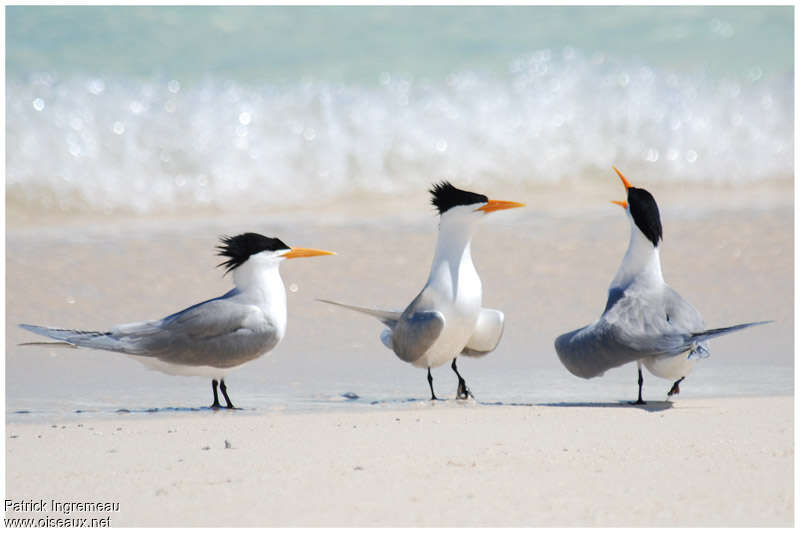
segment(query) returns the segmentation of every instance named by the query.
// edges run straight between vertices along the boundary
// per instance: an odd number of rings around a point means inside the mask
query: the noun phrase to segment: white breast
[[[436,308],[445,318],[445,326],[440,336],[421,358],[413,362],[415,367],[436,367],[447,363],[460,354],[472,335],[481,309],[482,293],[481,282],[472,262],[469,243],[462,253],[457,259],[443,260],[434,265],[427,287],[432,293]]]

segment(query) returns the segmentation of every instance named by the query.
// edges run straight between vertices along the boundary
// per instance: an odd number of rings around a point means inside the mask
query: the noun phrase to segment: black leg
[[[216,379],[212,379],[212,388],[214,399],[213,403],[210,407],[213,409],[217,409],[221,407],[218,398],[217,388],[218,386],[218,382]]]
[[[220,389],[222,393],[227,405],[227,408],[232,409],[234,409],[234,406],[229,398],[227,394],[227,388],[223,379],[220,382]]]
[[[642,399],[643,374],[642,373],[641,366],[639,366],[638,371],[638,398],[636,402],[631,402],[632,404],[637,405],[643,405],[647,403]]]
[[[454,358],[452,362],[451,367],[458,377],[459,383],[458,381],[457,396],[458,399],[466,399],[470,397],[473,397],[471,392],[467,387],[465,381],[458,371],[456,364],[456,358]]]
[[[671,396],[675,394],[680,394],[680,389],[679,384],[685,379],[685,375],[684,377],[682,377],[673,384],[672,388],[668,391],[668,396]]]
[[[438,400],[438,399],[435,395],[433,387],[433,379],[430,371],[430,367],[428,367],[428,370],[427,377],[431,392],[431,400]]]

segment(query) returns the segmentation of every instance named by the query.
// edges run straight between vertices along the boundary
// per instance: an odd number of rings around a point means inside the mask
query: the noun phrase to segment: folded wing
[[[403,316],[392,331],[392,346],[395,353],[402,361],[413,362],[423,356],[439,337],[445,325],[444,315],[437,311],[418,311]]]
[[[477,357],[485,355],[489,353],[495,349],[499,343],[504,331],[504,314],[498,310],[482,308],[478,317],[475,328],[471,337],[462,351],[462,355]]]
[[[160,320],[132,323],[115,326],[108,332],[85,331],[27,325],[20,325],[29,331],[77,346],[156,358],[170,363],[194,366],[206,365],[223,368],[236,366],[252,359],[272,348],[280,341],[280,334],[275,327],[256,306],[240,304],[223,298],[211,300],[198,304]]]

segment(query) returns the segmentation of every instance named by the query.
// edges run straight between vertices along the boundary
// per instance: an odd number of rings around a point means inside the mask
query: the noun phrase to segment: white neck
[[[611,283],[610,288],[619,288],[623,289],[634,283],[649,286],[659,286],[664,284],[661,268],[659,251],[631,220],[632,225],[629,246],[614,279]]]
[[[287,319],[287,300],[285,287],[279,272],[279,261],[271,260],[265,260],[256,256],[252,257],[233,271],[233,281],[240,294],[255,305],[261,308],[282,334],[285,330]]]
[[[471,240],[475,229],[476,219],[457,216],[450,217],[446,214],[440,220],[439,233],[435,253],[429,277],[426,285],[437,290],[441,294],[455,301],[459,297],[458,293],[467,288],[473,296],[476,290],[480,299],[481,283],[472,261],[471,254]]]

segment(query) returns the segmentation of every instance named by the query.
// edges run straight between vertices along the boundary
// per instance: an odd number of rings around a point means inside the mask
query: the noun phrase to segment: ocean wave
[[[428,186],[433,180],[452,179],[463,184],[505,184],[529,186],[606,175],[612,163],[648,181],[740,183],[793,176],[793,81],[790,74],[766,79],[756,67],[744,79],[714,79],[701,73],[670,70],[567,48],[558,51],[542,50],[515,61],[504,75],[457,72],[441,83],[383,73],[376,83],[334,83],[316,80],[279,84],[250,85],[208,77],[203,83],[164,79],[149,81],[37,74],[24,81],[7,81],[7,200],[9,205],[66,211],[147,212],[199,207],[295,205],[310,199],[322,202],[368,193],[400,194]]]

